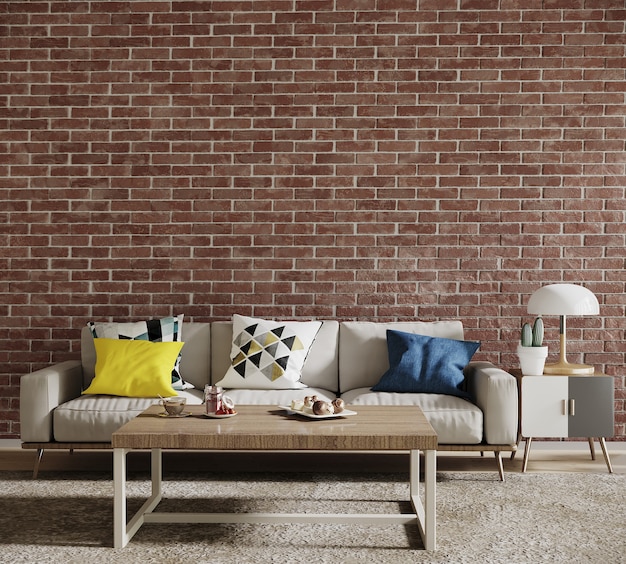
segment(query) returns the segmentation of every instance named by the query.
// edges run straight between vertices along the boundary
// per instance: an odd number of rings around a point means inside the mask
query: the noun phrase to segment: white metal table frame
[[[414,512],[395,514],[310,514],[272,513],[188,513],[158,512],[154,511],[162,499],[162,449],[158,448],[151,449],[151,495],[133,517],[127,522],[127,498],[126,489],[128,448],[114,448],[114,548],[124,548],[144,523],[324,523],[369,525],[408,524],[417,524],[426,550],[436,550],[436,450],[410,450],[410,501]],[[424,452],[424,494],[422,502],[419,487],[420,465],[420,452]]]

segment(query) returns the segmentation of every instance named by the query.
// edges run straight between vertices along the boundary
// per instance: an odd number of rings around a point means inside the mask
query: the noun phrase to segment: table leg
[[[412,499],[414,495],[420,497],[419,487],[420,475],[420,450],[411,450],[410,453],[410,495]]]
[[[410,495],[414,513],[396,514],[288,514],[254,513],[241,514],[229,513],[153,513],[162,498],[162,466],[161,449],[151,449],[151,476],[152,490],[151,495],[127,524],[126,477],[126,455],[130,449],[116,448],[114,452],[114,548],[124,548],[144,523],[318,523],[377,525],[400,524],[414,524],[416,520],[422,537],[425,549],[430,551],[436,549],[436,450],[425,451],[424,495],[422,500],[419,487],[420,463],[420,450],[410,451]]]
[[[129,522],[127,520],[126,477],[127,470],[126,465],[126,455],[130,449],[116,448],[114,454],[114,548],[121,548],[125,547],[145,521],[145,516],[153,511],[162,498],[162,462],[161,449],[151,449],[151,478],[152,490],[150,496]]]
[[[425,544],[426,550],[436,550],[436,450],[427,450],[425,453],[425,515],[426,519]]]
[[[113,516],[114,536],[114,548],[123,548],[128,543],[128,539],[126,531],[126,515],[127,509],[126,486],[126,459],[127,449],[115,448],[113,454],[114,501],[114,512]]]
[[[417,517],[418,525],[424,544],[426,550],[436,550],[436,451],[432,450],[424,451],[425,462],[424,483],[424,498],[423,503],[420,496],[419,489],[419,483],[420,453],[419,449],[410,451],[410,494],[414,510]]]
[[[152,449],[151,454],[151,472],[152,494],[152,498],[158,497],[160,501],[162,489],[162,455],[160,449]],[[155,507],[153,507],[150,511]]]

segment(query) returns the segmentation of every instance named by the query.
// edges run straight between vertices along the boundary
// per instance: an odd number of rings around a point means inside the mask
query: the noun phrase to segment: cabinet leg
[[[605,440],[602,436],[601,438],[600,436],[599,441],[604,457],[609,473],[613,473],[613,469],[611,463]]]
[[[527,437],[525,447],[523,461],[522,469],[522,473],[526,472],[527,464],[529,456],[532,441],[532,437]]]
[[[591,457],[592,461],[595,461],[596,457],[595,454],[595,450],[594,441],[593,437],[588,437],[588,441],[590,449]]]

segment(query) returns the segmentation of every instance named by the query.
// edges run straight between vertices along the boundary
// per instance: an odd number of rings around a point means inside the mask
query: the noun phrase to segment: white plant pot
[[[518,344],[517,352],[520,362],[520,367],[523,375],[542,375],[544,370],[546,359],[548,355],[548,346],[534,347],[525,347]]]

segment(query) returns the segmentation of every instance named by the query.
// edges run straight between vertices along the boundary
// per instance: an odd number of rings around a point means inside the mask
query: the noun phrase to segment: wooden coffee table
[[[370,525],[403,524],[414,523],[418,525],[426,550],[434,550],[436,546],[436,463],[437,435],[418,406],[379,407],[375,406],[358,406],[356,415],[341,418],[313,420],[269,406],[237,406],[237,415],[227,419],[210,419],[203,415],[204,406],[188,406],[191,416],[184,418],[165,418],[158,415],[163,409],[156,404],[112,434],[112,445],[114,449],[114,548],[123,548],[144,523],[327,523]],[[167,513],[154,511],[162,497],[162,449],[191,450],[288,451],[410,451],[410,496],[413,512],[398,514],[290,514],[266,513]],[[126,454],[133,449],[151,449],[151,495],[131,520],[127,522],[126,469]],[[425,466],[423,503],[419,490],[420,451],[424,451]]]

